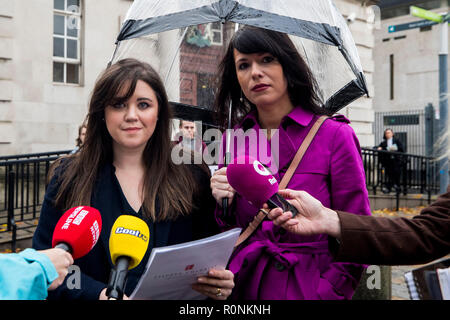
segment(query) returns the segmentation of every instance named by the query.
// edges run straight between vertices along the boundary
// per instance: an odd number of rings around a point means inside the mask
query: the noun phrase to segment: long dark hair
[[[256,107],[242,95],[242,92],[237,78],[234,59],[234,49],[246,54],[257,53],[269,53],[278,59],[281,65],[288,84],[288,92],[291,102],[295,106],[299,105],[303,108],[319,115],[326,114],[331,114],[327,110],[321,107],[321,102],[317,95],[317,84],[309,68],[298,52],[288,35],[283,33],[251,26],[244,26],[235,33],[230,41],[228,48],[219,66],[219,86],[214,105],[219,126],[224,130],[227,124],[229,103],[233,104],[232,121],[233,125],[239,122],[240,118]]]
[[[138,79],[145,82],[154,90],[158,103],[158,120],[153,134],[147,143],[143,153],[143,161],[146,166],[143,187],[144,196],[143,207],[144,214],[155,221],[167,219],[174,219],[181,214],[188,214],[192,208],[192,200],[195,189],[195,185],[191,171],[185,165],[175,165],[171,160],[171,145],[170,141],[171,129],[170,121],[172,114],[164,86],[158,74],[149,64],[133,59],[124,59],[108,67],[100,76],[97,81],[90,99],[86,138],[80,152],[72,156],[70,161],[63,162],[60,187],[55,200],[57,206],[63,209],[67,209],[74,206],[90,204],[93,183],[96,179],[100,167],[107,163],[112,163],[113,155],[112,138],[107,129],[104,119],[104,111],[107,106],[120,102],[126,101],[133,95]],[[155,209],[156,196],[161,206],[158,214]],[[119,92],[127,92],[124,96],[117,97]]]

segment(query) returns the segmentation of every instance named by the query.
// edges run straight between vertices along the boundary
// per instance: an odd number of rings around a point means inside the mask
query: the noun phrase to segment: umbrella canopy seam
[[[157,17],[135,20],[129,20],[125,21],[117,38],[117,41],[127,40],[143,36],[204,23],[221,22],[227,21],[269,29],[301,37],[330,45],[338,46],[342,46],[342,41],[339,28],[327,24],[308,21],[266,12],[237,4],[228,12],[218,11],[216,7],[212,6],[204,6],[193,9]]]

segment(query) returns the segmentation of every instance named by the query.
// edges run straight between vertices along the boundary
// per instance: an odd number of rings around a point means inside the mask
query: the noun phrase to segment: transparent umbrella
[[[354,41],[345,21],[331,0],[160,0],[135,0],[129,10],[120,31],[111,63],[131,57],[150,63],[160,74],[163,79],[169,98],[174,105],[195,106],[210,109],[213,104],[216,85],[217,68],[232,36],[240,25],[250,25],[285,33],[289,35],[300,53],[309,66],[318,84],[318,95],[324,108],[336,112],[351,102],[368,92],[360,61]],[[193,115],[199,108],[184,108],[184,119],[197,120]],[[225,166],[229,162],[230,149],[227,142],[225,157]],[[227,211],[226,197],[221,206]],[[231,129],[231,116],[227,126]],[[229,116],[232,107],[230,102]],[[228,135],[226,141],[231,141]]]
[[[130,8],[122,25],[116,44],[116,49],[111,60],[112,63],[124,58],[133,57],[150,63],[160,74],[164,81],[171,102],[207,108],[211,108],[213,101],[216,84],[217,68],[229,40],[240,25],[251,25],[286,33],[290,35],[298,50],[308,64],[318,84],[319,94],[323,107],[335,112],[368,92],[358,53],[351,34],[344,19],[331,0],[155,0],[135,0]]]

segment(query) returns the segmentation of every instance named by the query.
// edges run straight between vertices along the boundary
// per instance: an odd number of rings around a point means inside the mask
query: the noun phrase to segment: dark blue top
[[[74,264],[81,268],[81,280],[80,289],[69,289],[65,282],[54,291],[50,291],[47,299],[69,299],[98,300],[101,291],[107,286],[110,273],[113,267],[109,252],[109,242],[110,232],[115,221],[120,215],[132,215],[140,218],[147,222],[151,235],[147,252],[139,265],[128,272],[128,278],[125,290],[127,296],[131,295],[140,277],[144,271],[150,254],[153,247],[158,247],[181,243],[202,238],[218,233],[219,230],[213,214],[215,206],[215,201],[212,195],[210,187],[209,174],[196,165],[188,165],[200,190],[194,197],[194,207],[190,215],[180,217],[175,220],[158,222],[154,222],[149,218],[144,217],[141,211],[135,212],[129,204],[126,199],[115,174],[115,169],[111,164],[107,164],[99,170],[98,178],[94,186],[91,201],[91,206],[99,210],[102,217],[102,228],[99,240],[93,249],[85,257],[75,260]],[[51,248],[53,231],[63,213],[55,208],[54,201],[59,185],[58,178],[59,174],[55,174],[47,188],[38,225],[33,238],[33,248],[38,250]],[[159,211],[158,199],[156,199],[156,212]]]

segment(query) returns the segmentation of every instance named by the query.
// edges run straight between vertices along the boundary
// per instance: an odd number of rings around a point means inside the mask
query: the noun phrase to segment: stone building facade
[[[68,29],[70,21],[66,21],[66,27],[56,31],[57,20],[54,15],[63,16],[66,10],[55,10],[55,2],[63,3],[64,9],[74,5],[75,0],[55,0],[0,0],[0,155],[31,153],[70,149],[74,147],[78,129],[85,116],[90,93],[98,75],[105,67],[114,49],[114,44],[123,18],[132,2],[127,0],[112,0],[80,1],[81,16],[78,41],[75,50],[77,59],[66,59],[70,61],[79,60],[78,83],[64,83],[55,81],[53,71],[55,62],[66,58],[55,57],[54,42],[58,43],[56,34],[65,33],[64,29]],[[62,39],[68,42],[62,48],[69,56],[70,39]]]
[[[373,80],[375,88],[373,107],[375,114],[375,118],[373,126],[376,143],[380,143],[385,129],[392,129],[403,144],[407,153],[425,156],[433,156],[439,137],[439,59],[441,30],[442,24],[424,25],[423,22],[428,21],[410,14],[410,6],[413,5],[440,14],[448,12],[450,0],[385,0],[380,3],[381,11],[380,27],[375,30],[375,44],[373,52],[376,70]],[[413,27],[421,24],[423,27]]]
[[[435,107],[439,108],[439,68],[440,30],[441,26],[437,24],[429,27],[417,28],[396,32],[389,32],[389,26],[393,26],[423,20],[409,14],[409,10],[404,10],[403,14],[381,20],[381,28],[375,31],[374,59],[377,70],[374,79],[376,94],[374,98],[374,110],[379,111],[405,111],[415,109],[423,109],[428,103],[432,103]],[[425,3],[437,2],[438,7],[429,10],[438,13],[448,12],[448,1],[421,1]]]
[[[70,149],[74,147],[78,128],[86,114],[89,97],[97,76],[106,66],[115,48],[114,43],[125,15],[132,2],[131,0],[98,0],[94,1],[82,0],[0,0],[0,155],[20,154]],[[370,98],[363,97],[354,102],[340,112],[350,119],[362,146],[371,146],[375,142],[372,132],[374,91],[373,86],[374,60],[373,56],[374,42],[373,23],[369,22],[373,14],[373,1],[335,0],[335,4],[344,16],[349,18],[349,25],[357,45],[368,84]],[[201,77],[181,85],[180,100],[189,103],[197,103],[198,95],[183,95],[183,87],[201,93]],[[79,11],[74,10],[74,6],[79,7]]]
[[[374,120],[373,101],[376,93],[375,93],[373,76],[375,71],[374,56],[374,48],[375,44],[374,33],[379,24],[380,14],[379,9],[377,6],[378,1],[371,1],[341,0],[335,2],[336,6],[344,17],[346,18],[357,48],[366,79],[369,92],[369,97],[364,96],[358,99],[339,112],[344,115],[351,121],[351,125],[355,131],[362,147],[372,147],[375,143],[372,126]]]

